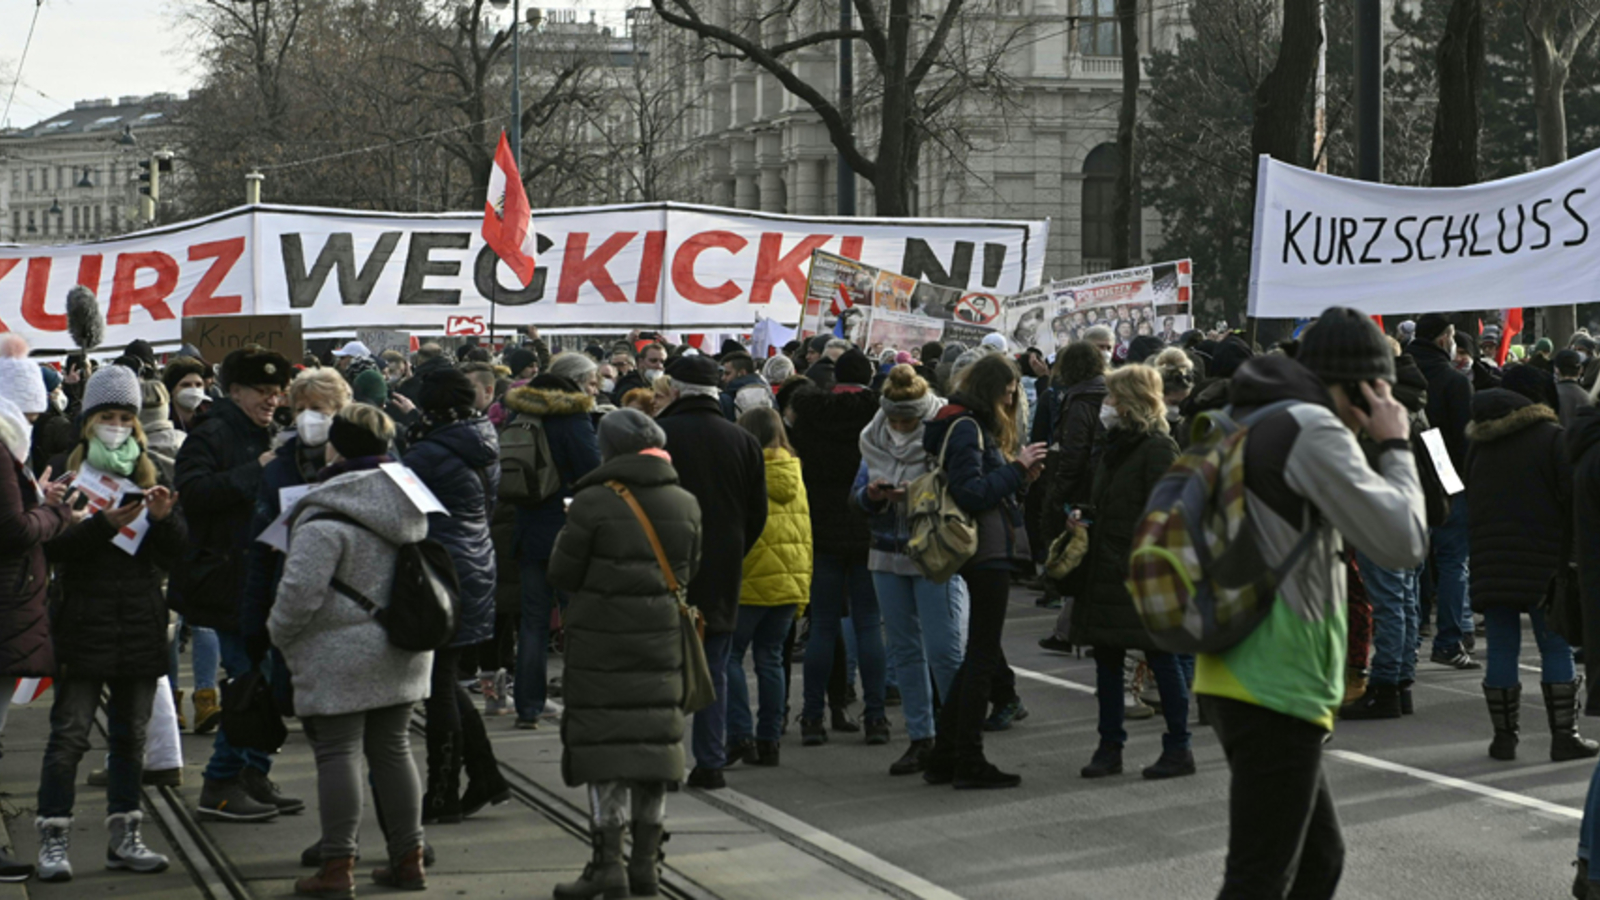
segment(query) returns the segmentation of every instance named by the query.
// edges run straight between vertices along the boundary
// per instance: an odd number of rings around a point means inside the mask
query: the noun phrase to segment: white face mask
[[[1119,412],[1117,408],[1108,404],[1102,403],[1100,410],[1099,417],[1102,425],[1107,431],[1111,430],[1118,424],[1120,417]]]
[[[296,432],[302,444],[314,447],[327,443],[332,419],[326,414],[316,410],[305,410],[296,417]]]
[[[63,412],[67,409],[69,402],[67,397],[63,392],[57,391],[51,395],[51,403],[58,412]]]
[[[1104,361],[1107,366],[1111,365],[1113,361],[1113,353],[1109,350],[1102,350]]]
[[[664,374],[664,370],[656,369],[643,369],[642,372],[647,381],[652,383]]]
[[[178,390],[174,400],[182,409],[193,411],[205,400],[205,393],[203,388],[195,387],[189,387]]]
[[[127,441],[132,434],[132,427],[116,426],[102,423],[94,426],[94,434],[97,440],[109,450],[117,450]]]
[[[614,392],[616,384],[613,379],[604,379],[600,381],[600,391],[607,394]]]
[[[1454,365],[1457,371],[1464,372],[1471,371],[1473,364],[1473,360],[1469,357],[1457,359]]]

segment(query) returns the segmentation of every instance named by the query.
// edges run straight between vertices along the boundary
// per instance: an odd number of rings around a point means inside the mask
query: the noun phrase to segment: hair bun
[[[928,385],[925,379],[918,375],[913,367],[907,364],[898,364],[892,367],[882,390],[883,395],[893,401],[900,402],[919,399],[928,392]]]

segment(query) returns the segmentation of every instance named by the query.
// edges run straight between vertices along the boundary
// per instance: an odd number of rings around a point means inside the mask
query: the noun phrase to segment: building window
[[[22,187],[22,177],[20,169],[12,169],[11,174],[11,189],[13,194],[20,194]]]
[[[1108,57],[1121,55],[1118,25],[1115,13],[1115,0],[1077,0],[1078,24],[1078,52],[1084,56],[1101,56]]]
[[[1120,155],[1115,144],[1106,143],[1093,148],[1084,164],[1082,207],[1082,256],[1087,259],[1108,259],[1113,256],[1113,213],[1115,205],[1115,184]],[[1138,258],[1141,254],[1141,228],[1140,204],[1136,194],[1134,201],[1129,258]]]
[[[93,209],[93,225],[94,233],[98,236],[102,231],[103,225],[102,214],[103,208],[97,204]]]
[[[76,234],[80,233],[80,211],[79,207],[74,206],[71,213],[72,221],[72,232]]]
[[[27,183],[27,190],[30,194],[36,190],[35,183],[35,172],[30,168],[26,173]]]
[[[22,232],[22,214],[20,210],[14,210],[12,222],[12,237],[15,238],[20,236]]]
[[[27,232],[31,234],[37,232],[36,220],[34,211],[30,210],[27,214]]]

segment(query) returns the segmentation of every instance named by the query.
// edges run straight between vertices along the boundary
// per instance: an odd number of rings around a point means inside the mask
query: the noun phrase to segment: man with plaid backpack
[[[1396,368],[1391,348],[1375,324],[1357,309],[1329,308],[1303,335],[1297,360],[1280,355],[1258,356],[1242,365],[1231,381],[1232,413],[1237,419],[1282,400],[1296,401],[1251,423],[1245,448],[1244,481],[1247,516],[1266,562],[1278,567],[1306,537],[1308,544],[1282,578],[1268,611],[1252,631],[1224,651],[1199,654],[1194,689],[1216,730],[1231,768],[1229,851],[1219,900],[1284,896],[1292,884],[1295,897],[1332,898],[1343,870],[1344,848],[1335,807],[1320,763],[1343,694],[1346,650],[1346,571],[1339,553],[1343,541],[1384,567],[1416,567],[1426,555],[1428,536],[1424,499],[1410,444],[1406,409],[1391,396]],[[1379,448],[1370,466],[1355,436],[1364,432]]]

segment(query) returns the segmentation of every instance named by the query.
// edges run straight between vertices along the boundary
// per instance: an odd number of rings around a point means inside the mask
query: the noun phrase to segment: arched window
[[[1113,212],[1115,204],[1115,187],[1120,155],[1116,144],[1104,143],[1092,149],[1085,161],[1082,200],[1082,256],[1086,259],[1108,259],[1113,256]],[[1132,231],[1129,257],[1136,258],[1141,255],[1142,233],[1139,198],[1136,191],[1132,216]]]

